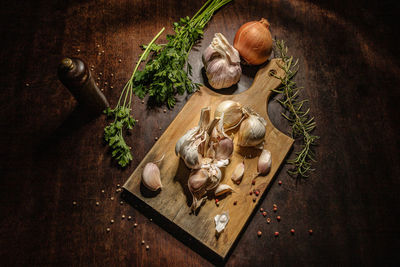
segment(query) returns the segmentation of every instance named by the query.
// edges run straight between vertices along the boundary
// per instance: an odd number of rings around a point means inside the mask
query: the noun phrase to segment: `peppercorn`
[[[235,201],[234,200],[233,205],[237,205],[237,201]]]
[[[133,218],[130,216],[128,216],[128,220],[131,220]]]
[[[272,219],[268,218],[266,220],[269,225],[271,221],[271,220]]]
[[[255,185],[255,180],[252,180],[252,185]]]
[[[134,223],[134,224],[135,229],[138,225],[137,223]]]
[[[250,191],[249,194],[252,195],[252,191]]]
[[[261,237],[262,233],[261,231],[258,231],[257,234],[258,237]]]
[[[264,211],[262,214],[264,217],[267,215],[267,212]]]
[[[281,218],[282,217],[278,216],[276,217],[279,222],[281,219]]]
[[[253,198],[253,202],[256,202],[256,198]]]
[[[109,232],[110,232],[110,228],[106,228],[106,231]]]
[[[278,184],[281,185],[282,185],[282,181],[279,181]]]
[[[296,230],[292,229],[290,231],[292,235],[296,232],[294,231]]]
[[[146,243],[145,242],[143,239],[141,242],[142,245]]]
[[[96,205],[96,206],[100,206],[98,205],[100,204],[97,200]]]
[[[265,210],[262,208],[260,208],[260,212],[263,212]]]
[[[122,215],[121,218],[124,219],[125,217],[125,215]]]
[[[146,245],[146,250],[149,250],[150,246],[149,248],[149,245]]]
[[[111,218],[110,223],[113,224],[114,222],[113,218],[112,220]]]
[[[122,201],[120,201],[120,203],[122,206],[124,202]]]
[[[277,207],[274,207],[273,210],[275,213],[277,211]]]
[[[310,230],[308,231],[311,236],[313,234],[313,230],[312,229],[308,229]]]
[[[258,196],[260,192],[257,190],[256,192],[255,190],[255,195]]]
[[[276,238],[277,237],[279,236],[279,232],[275,232],[274,234]]]
[[[114,197],[110,197],[110,200],[114,200]]]
[[[78,204],[76,203],[78,202],[74,201],[71,203],[75,206]]]
[[[101,190],[102,193],[105,193],[105,190]]]
[[[118,59],[118,62],[121,63],[122,61],[122,59]]]

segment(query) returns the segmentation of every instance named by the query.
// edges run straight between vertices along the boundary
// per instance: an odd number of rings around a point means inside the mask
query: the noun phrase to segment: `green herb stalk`
[[[316,141],[319,137],[311,133],[315,129],[316,125],[314,117],[310,117],[309,113],[310,109],[304,110],[304,105],[308,100],[303,100],[299,101],[298,96],[299,92],[302,88],[297,86],[293,79],[298,70],[298,58],[294,63],[293,57],[288,55],[288,49],[283,40],[277,40],[275,43],[275,49],[277,56],[281,58],[283,63],[278,65],[284,72],[286,74],[282,77],[274,76],[281,80],[281,85],[275,92],[282,95],[282,98],[277,100],[290,114],[281,113],[284,118],[288,120],[292,129],[291,134],[293,138],[302,138],[302,143],[300,151],[295,152],[295,157],[289,160],[288,163],[294,165],[293,169],[288,171],[292,176],[308,177],[309,172],[314,170],[311,163],[315,160],[312,148],[316,143]]]
[[[147,49],[149,46],[152,56],[142,71],[137,71],[134,77],[134,92],[138,97],[143,98],[146,94],[153,98],[157,104],[166,104],[171,109],[175,104],[175,94],[182,94],[186,91],[190,93],[198,89],[201,84],[193,83],[188,76],[192,74],[192,67],[187,61],[189,52],[193,46],[203,35],[203,30],[213,15],[219,8],[233,0],[208,0],[192,18],[181,18],[179,22],[173,24],[175,35],[167,35],[167,44],[154,44],[142,47]],[[184,69],[186,63],[186,71]]]
[[[115,158],[120,166],[124,167],[133,159],[130,150],[131,149],[126,143],[123,136],[123,129],[132,129],[136,122],[136,121],[131,115],[131,109],[133,90],[133,79],[141,62],[146,59],[150,51],[151,46],[159,37],[165,29],[164,27],[153,39],[150,43],[148,47],[141,56],[135,67],[132,75],[128,82],[125,85],[122,91],[117,104],[114,109],[108,108],[103,112],[109,117],[114,117],[114,121],[104,129],[104,137],[112,151],[112,157]]]

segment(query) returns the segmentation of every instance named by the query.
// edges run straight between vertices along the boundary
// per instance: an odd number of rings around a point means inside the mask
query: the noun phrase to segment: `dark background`
[[[103,129],[106,124],[104,116],[89,121],[76,107],[76,101],[57,79],[56,68],[63,56],[78,56],[94,67],[93,75],[97,79],[101,71],[100,85],[111,104],[115,105],[122,88],[132,72],[134,63],[140,52],[138,45],[149,42],[164,25],[171,34],[171,24],[181,17],[194,14],[204,1],[10,1],[1,3],[0,100],[0,174],[1,178],[0,207],[0,265],[53,265],[208,266],[212,263],[181,242],[132,206],[120,203],[121,195],[115,192],[117,184],[123,184],[128,177],[186,102],[185,96],[181,96],[175,108],[164,113],[164,107],[152,109],[135,97],[133,115],[139,122],[128,138],[135,160],[125,169],[117,168],[102,141]],[[254,215],[227,261],[228,266],[298,265],[303,266],[345,265],[350,266],[398,265],[399,233],[399,108],[400,72],[399,41],[397,24],[399,9],[390,1],[247,1],[235,0],[214,16],[206,30],[204,38],[191,54],[190,61],[194,68],[194,81],[202,82],[200,54],[210,42],[215,32],[222,32],[231,42],[240,24],[265,17],[270,21],[273,36],[286,41],[292,55],[299,59],[301,68],[295,80],[304,88],[300,97],[310,99],[309,106],[318,126],[315,133],[321,137],[316,151],[318,162],[314,164],[315,170],[308,179],[297,180],[287,175],[288,166],[283,167],[260,207],[270,211],[275,202],[282,220],[268,225],[259,212]],[[290,128],[280,115],[281,107],[273,100],[269,106],[270,116],[276,127],[287,133]],[[249,77],[243,76],[237,91],[246,89],[252,81],[251,70]],[[140,243],[143,238],[150,247],[148,252]],[[122,214],[132,216],[132,220],[121,219]],[[290,228],[297,230],[294,236],[289,235]],[[257,230],[263,231],[263,236],[257,239]],[[275,230],[281,233],[278,238],[272,237]],[[314,234],[310,236],[307,229],[313,229]]]

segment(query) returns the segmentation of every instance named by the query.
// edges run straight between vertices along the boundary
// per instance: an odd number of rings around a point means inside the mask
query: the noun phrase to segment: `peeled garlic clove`
[[[221,102],[216,109],[214,116],[216,118],[221,118],[222,114],[224,114],[224,119],[223,123],[225,130],[232,129],[236,127],[241,122],[244,117],[244,115],[241,104],[239,103],[231,100],[227,100],[222,102]]]
[[[231,86],[239,81],[242,71],[241,72],[239,52],[232,46],[229,43],[224,36],[220,33],[216,33],[212,42],[208,48],[204,51],[202,59],[206,72],[209,83],[213,88],[217,89],[226,88]]]
[[[220,234],[225,228],[229,220],[229,216],[228,212],[224,212],[220,215],[216,215],[214,218],[217,233]]]
[[[260,175],[267,175],[269,172],[271,168],[272,160],[271,153],[269,150],[263,149],[258,161],[257,170]]]
[[[238,133],[238,145],[244,147],[251,147],[259,145],[260,143],[264,141],[264,139],[266,131],[266,123],[264,119],[258,116],[254,115],[251,115],[243,121],[240,126]]]
[[[156,191],[160,188],[162,187],[160,175],[160,171],[157,165],[151,162],[150,162],[145,165],[145,166],[142,173],[142,181],[145,186],[150,190],[152,191]]]
[[[215,191],[215,196],[219,196],[227,193],[233,192],[233,190],[229,185],[225,184],[219,184]]]
[[[211,164],[209,168],[208,167],[209,177],[209,184],[206,189],[207,190],[212,190],[216,187],[217,187],[220,182],[222,177],[222,173],[220,169],[215,164]]]
[[[241,181],[243,177],[244,173],[245,166],[243,161],[236,166],[236,167],[233,173],[231,178],[234,183],[239,184],[240,184]]]

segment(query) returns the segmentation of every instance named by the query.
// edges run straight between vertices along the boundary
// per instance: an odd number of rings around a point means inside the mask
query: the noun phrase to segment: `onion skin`
[[[273,43],[271,34],[269,30],[269,23],[266,19],[262,19],[259,21],[254,21],[246,23],[240,27],[235,36],[234,43],[234,47],[238,50],[240,55],[248,64],[253,65],[258,65],[263,63],[267,61],[270,56],[272,52],[272,47]]]

